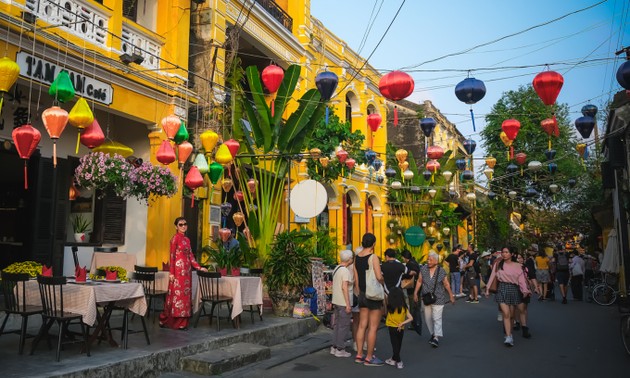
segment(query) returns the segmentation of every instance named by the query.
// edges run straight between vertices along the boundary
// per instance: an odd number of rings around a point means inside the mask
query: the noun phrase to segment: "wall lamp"
[[[140,64],[144,61],[144,57],[143,56],[139,54],[134,52],[133,54],[124,53],[119,56],[120,60],[125,64],[135,63],[139,65]]]

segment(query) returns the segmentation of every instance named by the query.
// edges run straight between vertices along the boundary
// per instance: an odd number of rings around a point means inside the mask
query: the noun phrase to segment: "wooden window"
[[[123,16],[135,22],[137,19],[137,12],[138,8],[137,6],[138,0],[124,0],[123,3]]]

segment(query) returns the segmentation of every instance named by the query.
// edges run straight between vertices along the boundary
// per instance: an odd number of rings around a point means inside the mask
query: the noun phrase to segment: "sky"
[[[581,116],[580,110],[584,104],[591,103],[602,109],[615,93],[621,89],[615,78],[616,70],[623,62],[622,57],[615,57],[615,52],[630,44],[630,1],[626,0],[509,0],[462,0],[440,1],[403,0],[311,0],[311,14],[352,49],[366,59],[370,54],[369,64],[384,74],[392,70],[402,70],[413,76],[415,83],[414,93],[406,100],[420,103],[429,99],[466,136],[479,142],[475,157],[483,157],[484,152],[478,132],[486,125],[483,117],[501,97],[503,93],[531,83],[536,74],[545,70],[545,64],[550,64],[550,69],[564,75],[564,85],[556,102],[569,104],[571,121]],[[477,133],[473,132],[468,105],[457,100],[454,91],[456,84],[467,77],[468,69],[471,77],[484,81],[487,91],[486,96],[474,106]],[[439,72],[422,72],[428,70]]]

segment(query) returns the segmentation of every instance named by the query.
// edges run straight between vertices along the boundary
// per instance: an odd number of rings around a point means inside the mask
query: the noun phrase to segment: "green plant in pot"
[[[306,242],[314,235],[309,231],[302,231],[295,230],[277,234],[264,266],[265,283],[272,301],[274,314],[278,316],[292,316],[293,306],[299,299],[304,287],[311,283],[311,269],[310,252]]]
[[[239,268],[242,264],[242,253],[229,252],[224,248],[223,243],[219,240],[215,241],[216,248],[208,245],[203,247],[202,251],[208,253],[210,257],[216,264],[217,271],[220,271],[224,275],[238,275]]]
[[[73,217],[72,221],[72,225],[74,234],[75,241],[78,243],[88,242],[87,241],[86,233],[90,231],[91,222],[86,218],[80,214]]]

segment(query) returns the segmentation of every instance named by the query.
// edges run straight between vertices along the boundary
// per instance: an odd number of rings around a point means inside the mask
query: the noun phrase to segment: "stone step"
[[[182,358],[180,362],[182,370],[201,375],[216,375],[256,362],[270,358],[270,348],[262,345],[247,343],[236,343],[221,348],[198,354]]]

